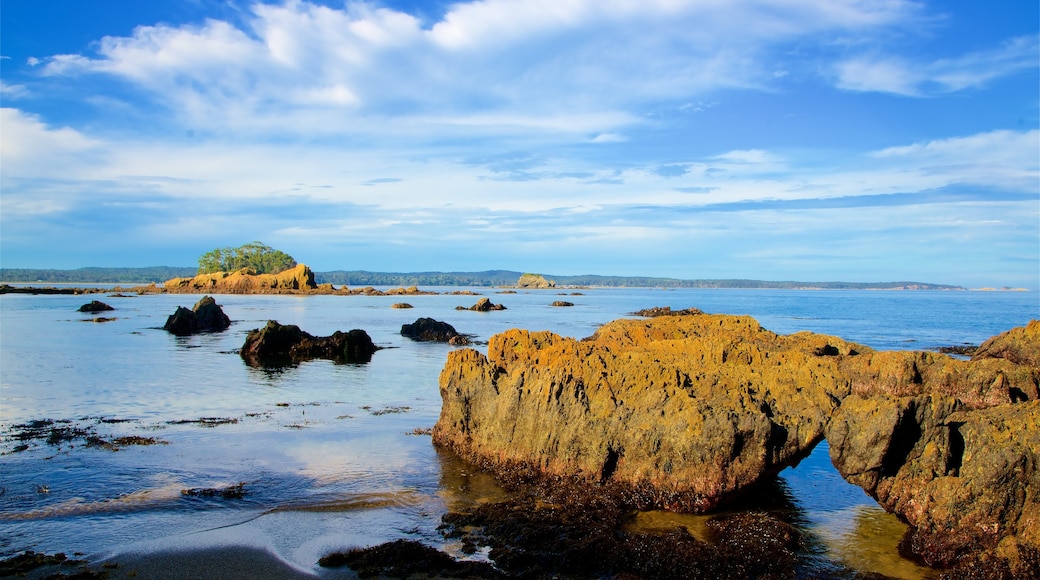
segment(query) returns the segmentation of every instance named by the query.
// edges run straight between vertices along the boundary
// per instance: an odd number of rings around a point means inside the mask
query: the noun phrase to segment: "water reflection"
[[[898,544],[908,527],[894,515],[883,511],[880,507],[862,505],[845,510],[816,515],[813,527],[816,535],[826,547],[831,557],[854,569],[882,574],[889,577],[911,580],[934,578],[938,575],[934,570],[920,566],[898,554]]]
[[[435,447],[436,457],[440,467],[438,494],[444,503],[447,512],[463,512],[478,504],[499,502],[509,500],[510,494],[498,484],[494,476],[464,461],[452,452]]]

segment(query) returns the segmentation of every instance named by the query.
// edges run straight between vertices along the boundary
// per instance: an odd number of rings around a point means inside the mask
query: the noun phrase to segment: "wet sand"
[[[318,578],[356,578],[355,574],[346,568],[324,572],[320,575],[294,567],[266,550],[244,546],[225,546],[212,548],[183,549],[142,553],[123,553],[89,567],[96,570],[104,566],[109,578],[119,579],[124,578],[167,580],[218,578],[222,580],[275,579],[299,580]]]

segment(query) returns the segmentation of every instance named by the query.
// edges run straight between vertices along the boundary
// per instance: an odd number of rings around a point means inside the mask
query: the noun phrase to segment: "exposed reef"
[[[1029,571],[1040,544],[1040,478],[1040,417],[1038,361],[1040,321],[988,341],[971,362],[924,352],[881,352],[835,337],[804,332],[783,336],[764,329],[751,317],[681,313],[644,320],[619,320],[606,324],[592,336],[580,341],[547,332],[512,330],[491,337],[486,356],[470,348],[451,352],[440,377],[442,413],[433,431],[434,442],[500,474],[522,471],[544,478],[571,477],[590,485],[619,487],[645,504],[680,511],[702,511],[715,508],[808,454],[827,435],[833,460],[841,473],[911,525],[903,550],[933,565],[961,565],[992,548],[1011,571]]]
[[[256,366],[273,366],[296,363],[319,358],[341,363],[368,363],[373,355],[379,349],[364,330],[356,329],[345,332],[338,331],[328,337],[316,337],[303,331],[297,325],[284,325],[272,320],[263,328],[250,331],[239,353],[247,363]]]

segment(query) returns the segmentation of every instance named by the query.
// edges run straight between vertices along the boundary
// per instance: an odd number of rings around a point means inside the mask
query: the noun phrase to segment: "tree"
[[[282,251],[276,250],[257,241],[235,248],[219,248],[209,251],[198,258],[198,273],[203,274],[218,272],[229,272],[238,270],[242,268],[250,268],[259,274],[276,274],[294,267],[298,264],[292,257]]]

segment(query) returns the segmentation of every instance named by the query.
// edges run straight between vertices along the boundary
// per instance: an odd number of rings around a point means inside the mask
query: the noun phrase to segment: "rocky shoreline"
[[[614,488],[632,507],[701,512],[719,507],[808,454],[826,436],[833,462],[845,479],[857,485],[911,526],[901,550],[930,566],[999,569],[1026,576],[1040,573],[1040,366],[1040,321],[988,340],[968,362],[940,354],[903,351],[881,352],[831,336],[803,333],[781,336],[764,329],[751,317],[689,314],[609,323],[588,339],[576,340],[549,333],[511,330],[490,338],[487,356],[469,348],[451,352],[440,377],[442,413],[433,431],[434,443],[507,478],[521,472],[533,480],[568,479],[583,483],[592,495]]]

